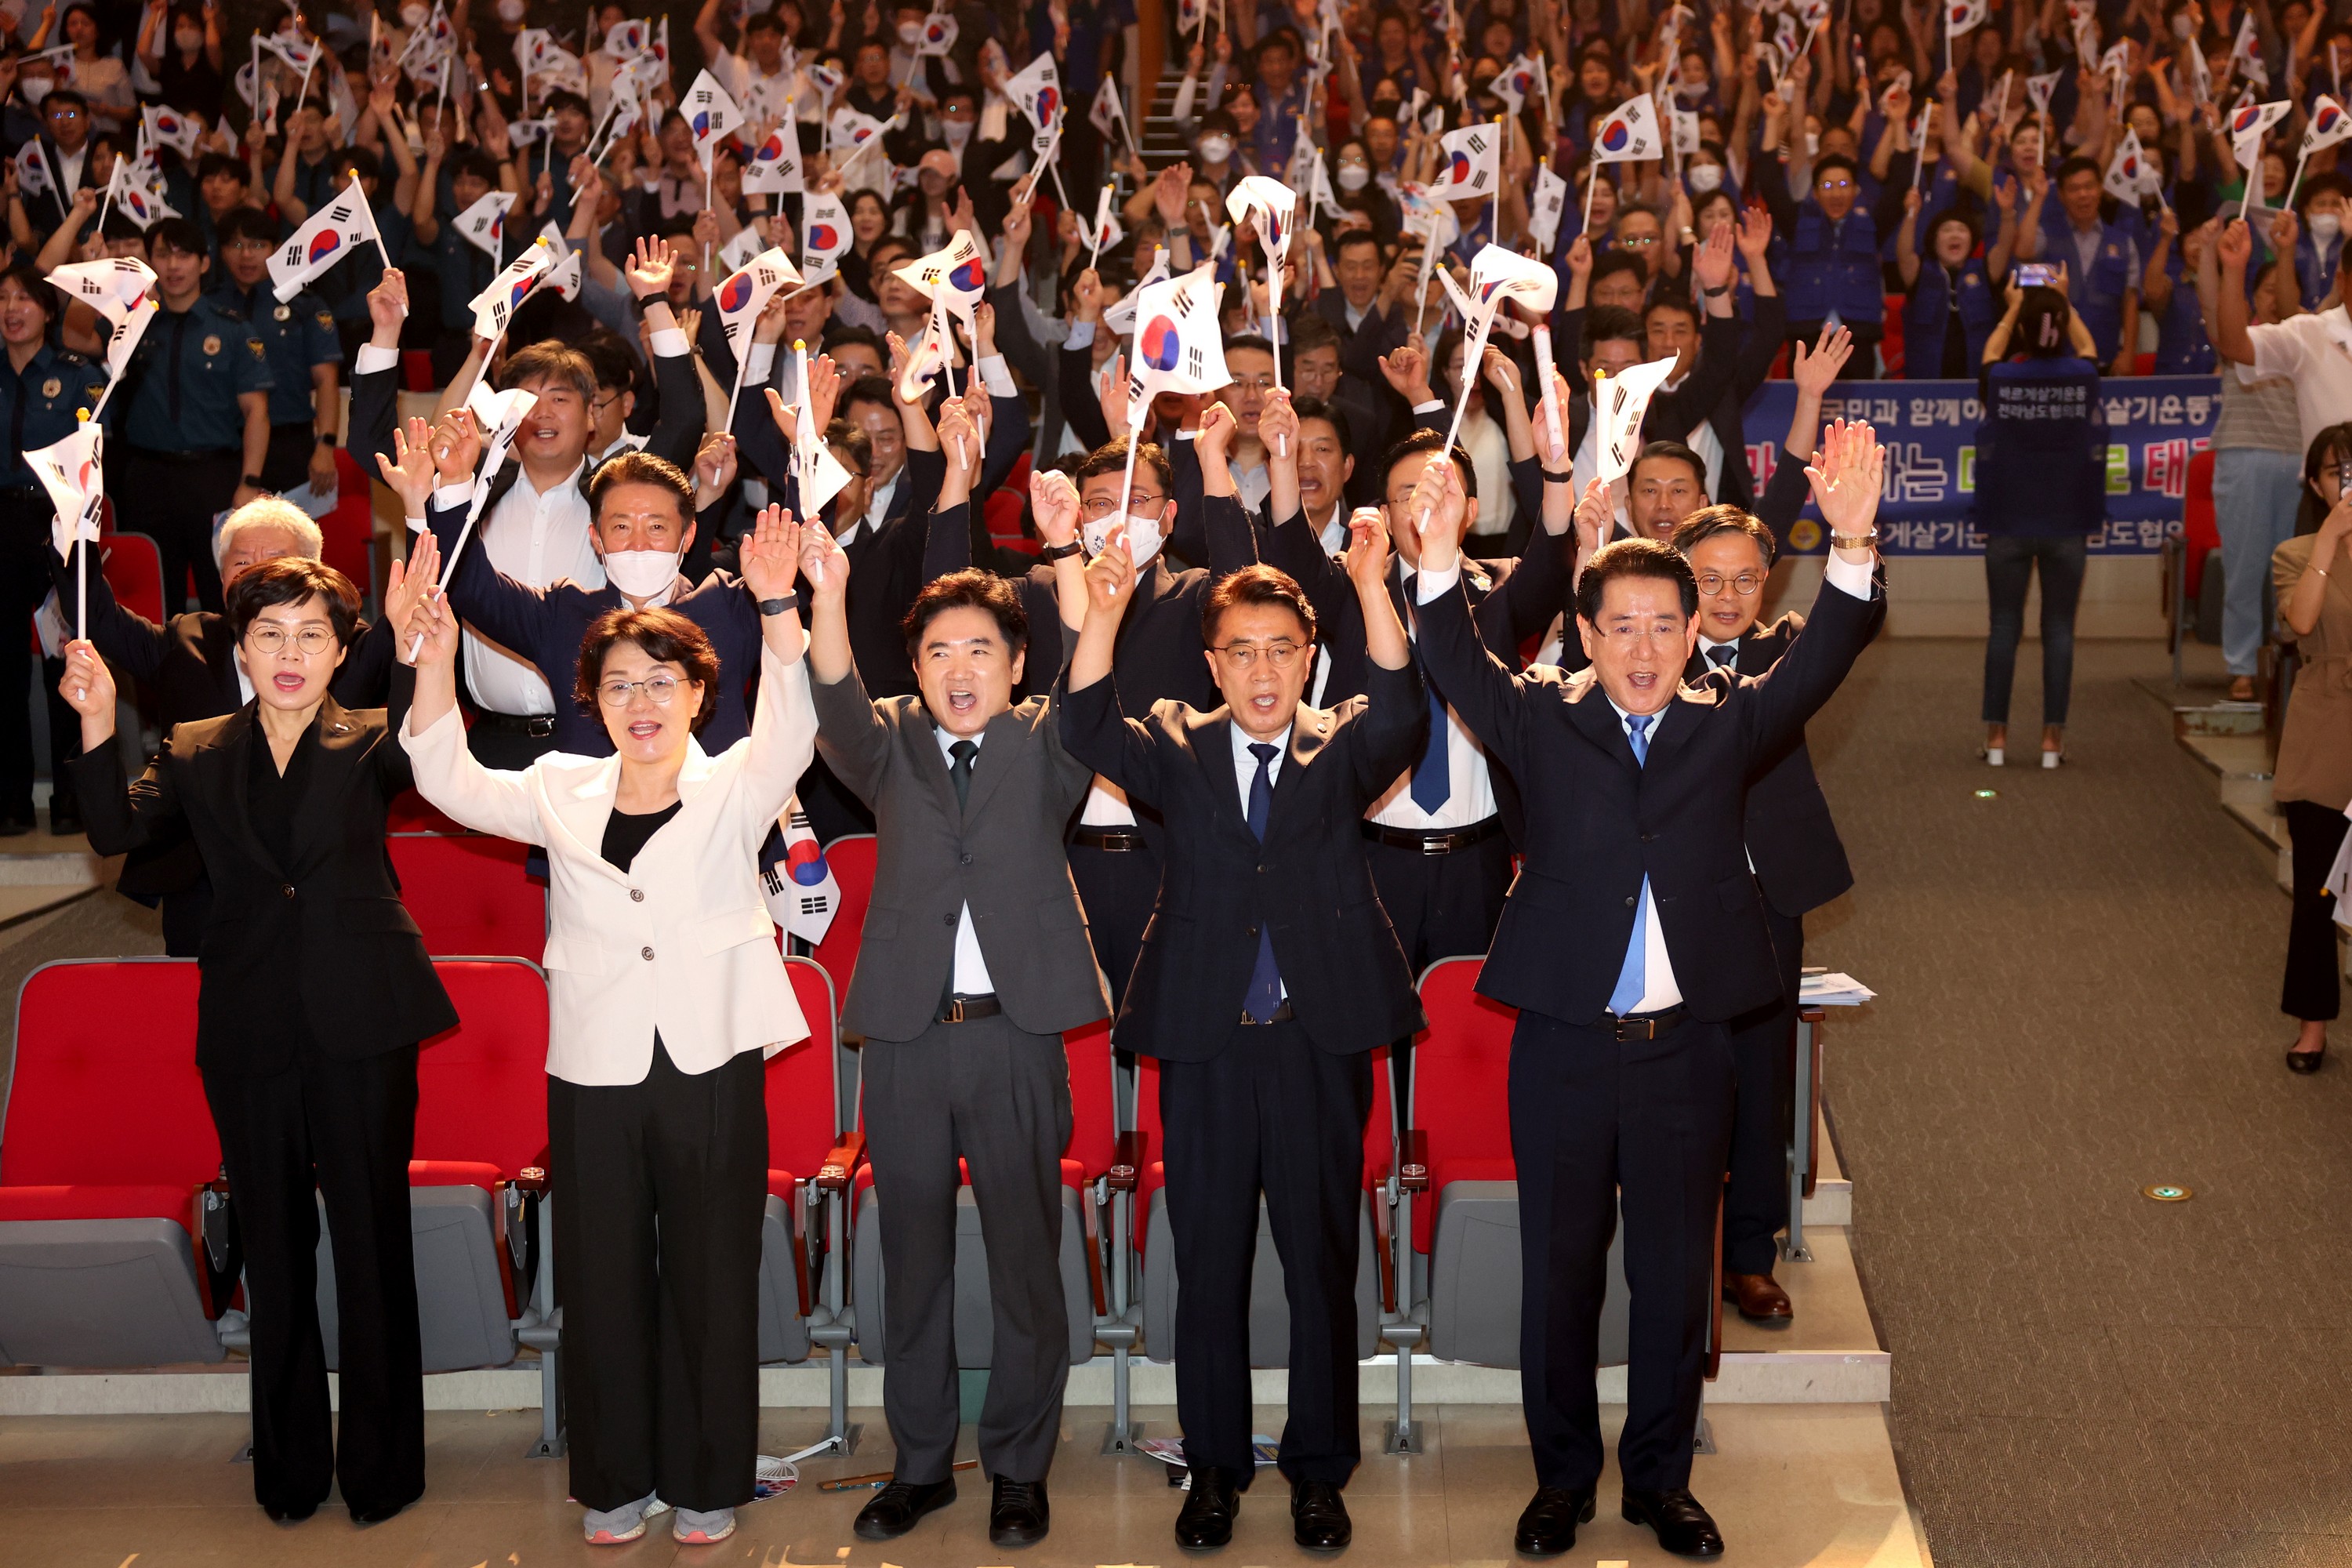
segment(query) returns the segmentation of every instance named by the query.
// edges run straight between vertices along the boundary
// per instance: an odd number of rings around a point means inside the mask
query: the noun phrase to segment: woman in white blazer
[[[713,759],[692,738],[718,690],[719,662],[701,629],[671,610],[616,608],[592,624],[581,654],[576,698],[601,714],[617,754],[599,759],[551,752],[520,773],[486,771],[467,752],[455,695],[456,625],[445,599],[426,595],[402,640],[422,634],[415,703],[401,733],[421,795],[467,827],[546,847],[551,868],[549,1113],[556,1289],[561,1304],[572,1489],[592,1544],[637,1540],[656,1497],[676,1509],[675,1539],[697,1545],[724,1539],[753,1493],[757,1417],[757,1281],[767,1162],[762,1059],[806,1035],[758,887],[757,850],[812,758],[815,728],[794,595],[800,528],[772,506],[741,547],[741,577],[763,615],[761,680],[751,735]],[[650,516],[675,506],[681,537],[693,514],[691,485],[672,466],[646,458],[627,481],[598,487],[597,507]]]

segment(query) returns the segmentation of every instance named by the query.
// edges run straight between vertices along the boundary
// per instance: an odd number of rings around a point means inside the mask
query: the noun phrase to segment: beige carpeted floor
[[[2082,644],[2065,768],[1991,771],[1976,760],[1981,643],[1883,642],[1813,731],[1815,754],[1860,879],[1856,892],[1813,921],[1807,962],[1848,968],[1883,994],[1867,1016],[1831,1034],[1826,1099],[1855,1195],[1854,1250],[1893,1361],[1896,1449],[1940,1568],[2156,1568],[2352,1563],[2352,1061],[2294,1079],[2279,1059],[2292,1032],[2276,1011],[2287,905],[2242,829],[2219,809],[2214,781],[2171,741],[2166,709],[2132,681],[2167,672],[2156,644]],[[2028,648],[2011,715],[2029,745],[2040,713],[2038,658]],[[2138,1194],[2158,1181],[2191,1186],[2193,1200],[2165,1205]]]

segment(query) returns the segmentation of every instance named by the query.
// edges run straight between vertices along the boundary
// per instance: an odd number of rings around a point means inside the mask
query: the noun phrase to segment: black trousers
[[[1073,840],[1066,846],[1072,878],[1085,910],[1097,960],[1108,981],[1112,1006],[1117,1009],[1138,956],[1143,934],[1156,903],[1161,871],[1159,857],[1143,842],[1122,851],[1089,846]]]
[[[1632,1306],[1627,1417],[1618,1449],[1625,1486],[1663,1490],[1687,1486],[1703,1384],[1716,1218],[1727,1159],[1736,1074],[1724,1026],[1687,1019],[1657,1040],[1619,1042],[1611,1032],[1522,1011],[1513,1037],[1508,1107],[1519,1191],[1523,1260],[1521,1359],[1524,1408],[1539,1485],[1590,1489],[1604,1468],[1594,1373],[1608,1251],[1622,1203],[1626,1229],[1623,1259]]]
[[[1294,1022],[1237,1026],[1231,1045],[1204,1062],[1161,1061],[1160,1100],[1167,1181],[1167,1207],[1181,1287],[1174,1331],[1179,1411],[1188,1465],[1232,1468],[1245,1490],[1254,1476],[1248,1310],[1261,1189],[1284,1271],[1290,1318],[1289,1415],[1279,1442],[1280,1469],[1287,1479],[1345,1485],[1360,1459],[1355,1293],[1363,1180],[1363,1139],[1371,1097],[1370,1057],[1326,1053]]]
[[[243,1247],[251,1334],[251,1398],[255,1495],[263,1506],[300,1512],[323,1502],[333,1480],[353,1511],[404,1507],[424,1490],[424,1415],[417,1298],[411,1241],[408,1167],[415,1140],[417,1047],[412,1046],[352,1062],[305,1048],[284,1072],[249,1076],[205,1071],[203,1082],[222,1147]],[[323,1198],[332,1238],[339,1329],[340,1444],[334,1433],[316,1298],[317,1203]]]
[[[1029,1035],[1003,1016],[957,1024],[936,1024],[910,1042],[867,1041],[863,1050],[863,1110],[882,1215],[886,1343],[884,1396],[899,1480],[929,1485],[950,1478],[960,1421],[954,1317],[958,1157],[967,1163],[985,1242],[993,1331],[989,1382],[976,1435],[982,1468],[992,1477],[1032,1482],[1047,1477],[1057,1441],[1069,1360],[1069,1329],[1059,1264],[1064,1214],[1059,1159],[1073,1125],[1066,1058],[1060,1035]]]
[[[52,583],[49,565],[51,507],[47,498],[20,490],[0,490],[0,817],[31,820],[36,765],[33,707],[26,697],[36,661],[30,618],[47,595]],[[62,659],[40,659],[42,699],[52,752],[53,816],[59,806],[73,816],[75,797],[69,773],[58,764],[80,754],[79,719],[57,690],[65,670]],[[70,628],[76,606],[68,602],[63,607]]]
[[[1789,1223],[1789,1143],[1794,1111],[1794,1037],[1803,941],[1801,918],[1782,915],[1766,900],[1764,907],[1782,985],[1781,999],[1728,1024],[1735,1071],[1736,1093],[1725,1197],[1724,1269],[1728,1273],[1770,1274],[1777,1256],[1776,1237]]]
[[[265,462],[261,474],[266,488],[279,492],[298,488],[308,482],[310,460],[317,446],[316,427],[309,421],[272,426]]]
[[[753,1498],[758,1417],[758,1275],[768,1162],[762,1053],[746,1050],[712,1071],[688,1076],[676,1068],[657,1035],[648,1076],[636,1085],[583,1086],[550,1077],[548,1093],[557,1293],[565,1315],[561,1340],[572,1497],[590,1510],[610,1510],[656,1493],[675,1507],[707,1511],[745,1505]]]
[[[467,749],[484,767],[498,771],[522,771],[541,756],[558,749],[552,729],[546,735],[530,735],[515,727],[493,718],[488,721],[478,721],[467,730]]]
[[[231,505],[242,476],[242,453],[236,450],[184,457],[153,453],[126,444],[119,448],[121,468],[119,480],[110,476],[110,493],[131,500],[131,505],[118,507],[118,526],[127,531],[145,532],[155,540],[162,560],[165,619],[184,610],[188,578],[192,574],[200,607],[216,612],[223,609],[222,586],[213,550],[213,518]]]
[[[2304,1022],[2335,1020],[2340,1010],[2341,972],[2336,932],[2336,902],[2323,886],[2340,848],[2348,824],[2343,813],[2312,801],[2289,801],[2282,804],[2291,838],[2293,889],[2281,1010]]]
[[[1432,855],[1368,838],[1364,849],[1377,890],[1414,975],[1442,958],[1483,955],[1489,947],[1511,880],[1509,840],[1498,833],[1477,844],[1443,855]]]

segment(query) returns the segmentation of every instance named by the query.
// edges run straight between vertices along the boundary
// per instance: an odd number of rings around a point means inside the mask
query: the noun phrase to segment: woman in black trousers
[[[115,682],[90,642],[71,642],[61,694],[81,718],[83,754],[74,766],[92,847],[110,856],[182,829],[195,840],[215,895],[201,946],[196,1056],[220,1141],[246,1259],[250,1331],[255,1497],[275,1521],[307,1519],[340,1480],[343,1502],[361,1524],[392,1518],[425,1488],[422,1370],[408,1199],[419,1043],[458,1021],[394,883],[384,847],[386,803],[410,783],[410,765],[382,710],[346,710],[327,689],[352,643],[361,597],[346,577],[316,561],[287,556],[249,569],[227,594],[226,613],[256,699],[227,716],[179,725],[140,780],[128,782],[115,735]],[[316,1295],[317,1196],[322,1195],[335,1247],[341,1414],[340,1446],[332,1430]],[[406,672],[395,679],[394,707],[405,707]]]
[[[2287,822],[2292,846],[2292,910],[2281,1008],[2301,1025],[2285,1061],[2296,1073],[2316,1072],[2324,1060],[2327,1026],[2339,1012],[2341,986],[2336,925],[2342,913],[2326,886],[2347,831],[2346,808],[2352,800],[2352,574],[2339,584],[2352,526],[2352,424],[2337,424],[2319,432],[2306,451],[2296,532],[2272,555],[2275,595],[2284,629],[2296,641],[2302,664],[2287,703],[2274,769],[2274,798]]]

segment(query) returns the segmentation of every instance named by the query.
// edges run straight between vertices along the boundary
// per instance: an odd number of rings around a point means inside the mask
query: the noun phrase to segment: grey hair
[[[213,542],[216,567],[224,562],[238,531],[254,527],[277,527],[292,534],[296,541],[295,555],[315,561],[323,558],[323,534],[317,522],[299,508],[277,496],[267,496],[257,499],[236,510],[222,524]]]

